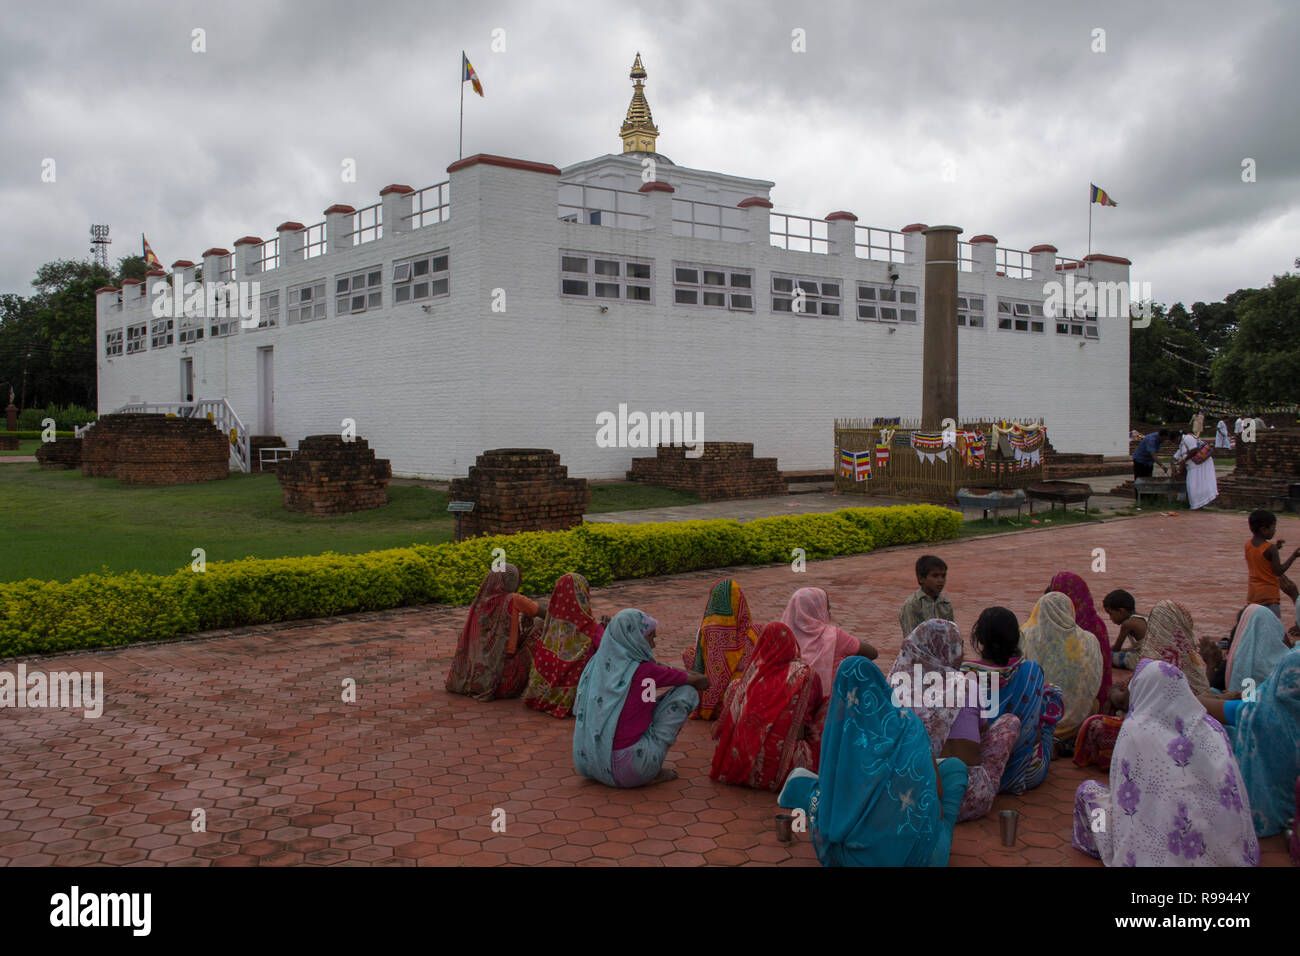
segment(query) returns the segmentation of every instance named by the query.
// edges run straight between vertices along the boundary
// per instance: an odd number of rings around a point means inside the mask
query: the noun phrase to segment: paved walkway
[[[816,865],[806,834],[786,848],[774,838],[774,795],[715,784],[706,777],[713,748],[708,725],[690,721],[669,756],[681,779],[638,791],[615,791],[577,777],[571,767],[571,723],[540,715],[511,700],[483,705],[443,691],[443,680],[465,612],[460,608],[417,608],[247,631],[229,636],[27,661],[29,670],[102,670],[107,701],[102,718],[91,720],[69,710],[13,710],[0,719],[0,864],[341,865],[575,864],[592,865]],[[785,566],[733,570],[760,621],[778,616],[794,588],[813,584],[829,589],[839,623],[880,646],[886,667],[902,641],[895,622],[899,604],[914,587],[913,562],[923,550],[937,550],[949,561],[949,590],[964,634],[983,605],[1004,603],[1024,618],[1056,568],[1073,568],[1089,577],[1095,593],[1126,586],[1145,608],[1164,597],[1178,597],[1212,635],[1228,630],[1245,588],[1240,552],[1245,517],[1181,512],[900,549],[810,564],[802,575]],[[1044,785],[1023,797],[1000,796],[990,817],[956,828],[953,865],[1099,865],[1069,847],[1073,791],[1080,781],[1101,775],[1056,763]],[[673,663],[692,641],[715,571],[618,584],[592,593],[598,614],[639,606],[660,619],[660,659]],[[1021,811],[1020,842],[1009,849],[999,844],[996,809]],[[1287,864],[1282,837],[1265,840],[1265,865]],[[1106,549],[1107,573],[1087,572],[1098,547]],[[340,700],[347,679],[356,681],[356,704]],[[191,831],[195,809],[206,815],[206,831]]]

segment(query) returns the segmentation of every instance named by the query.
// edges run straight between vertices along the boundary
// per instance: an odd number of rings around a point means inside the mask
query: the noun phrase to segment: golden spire
[[[634,81],[633,95],[620,134],[623,140],[623,152],[656,152],[656,140],[659,132],[653,121],[650,108],[644,94],[643,84],[647,75],[638,51],[629,77]]]

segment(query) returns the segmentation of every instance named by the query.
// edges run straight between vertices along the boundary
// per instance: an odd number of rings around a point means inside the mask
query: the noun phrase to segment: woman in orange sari
[[[562,576],[557,582],[548,603],[547,614],[542,636],[533,648],[531,673],[523,698],[527,706],[558,718],[566,718],[572,713],[579,679],[586,664],[599,645],[603,627],[592,615],[590,604],[590,589],[587,580],[580,574],[570,573]]]
[[[446,681],[448,692],[467,695],[484,702],[502,698],[518,697],[527,683],[531,666],[533,634],[532,620],[545,614],[545,607],[516,592],[520,584],[520,571],[515,565],[506,564],[502,570],[490,572],[482,583],[470,608]]]
[[[708,675],[711,685],[702,693],[698,707],[690,716],[696,719],[713,720],[729,684],[743,672],[752,657],[760,633],[751,620],[747,602],[738,585],[731,578],[717,582],[712,590],[698,634],[696,646],[682,655],[687,670]]]
[[[821,732],[827,709],[818,707],[823,695],[818,677],[807,663],[799,659],[799,646],[790,627],[776,621],[763,628],[753,660],[742,675],[727,688],[713,733],[717,743],[710,774],[713,781],[778,792],[793,768],[802,767],[817,773]]]

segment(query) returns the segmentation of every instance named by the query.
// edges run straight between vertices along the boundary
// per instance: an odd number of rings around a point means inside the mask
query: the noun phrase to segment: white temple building
[[[346,418],[399,475],[450,478],[462,475],[483,450],[500,447],[549,447],[558,452],[574,477],[616,478],[653,448],[609,447],[597,440],[599,419],[620,409],[702,416],[704,440],[753,442],[756,456],[777,458],[783,471],[833,468],[835,417],[920,416],[925,226],[866,227],[849,211],[803,216],[773,213],[772,182],[681,166],[655,151],[658,134],[642,89],[646,74],[637,55],[632,102],[622,129],[623,151],[559,168],[549,163],[490,155],[472,155],[447,167],[447,180],[420,189],[389,184],[366,209],[331,204],[316,224],[281,222],[270,239],[249,235],[147,278],[97,292],[99,412],[135,405],[178,406],[191,400],[230,408],[236,451],[246,456],[248,435],[280,435],[291,447],[308,434],[339,433]],[[990,416],[1043,418],[1058,451],[1127,454],[1129,343],[1128,296],[1119,317],[1089,312],[1055,319],[1045,307],[1045,283],[1074,279],[1128,284],[1129,260],[1105,255],[1066,260],[1048,243],[1016,251],[984,233],[959,244],[959,402],[963,421]],[[200,265],[203,282],[259,283],[257,321],[212,314],[199,299],[170,306],[160,292],[195,280]],[[250,286],[227,287],[213,300],[236,296]]]

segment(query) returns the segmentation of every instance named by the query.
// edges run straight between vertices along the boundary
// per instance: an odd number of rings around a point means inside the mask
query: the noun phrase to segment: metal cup
[[[1014,810],[1002,810],[999,815],[1000,819],[1001,841],[1004,846],[1014,846],[1016,842],[1016,835],[1019,813]]]
[[[793,839],[793,814],[780,813],[775,816],[778,840],[784,843],[790,843]]]

